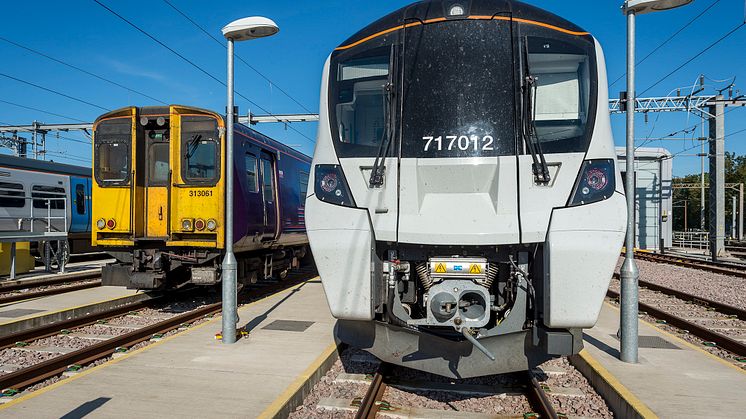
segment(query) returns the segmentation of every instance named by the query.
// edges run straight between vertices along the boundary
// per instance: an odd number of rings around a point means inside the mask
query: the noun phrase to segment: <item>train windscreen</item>
[[[515,155],[516,138],[513,126],[515,115],[514,68],[510,26],[489,20],[462,21],[461,20],[409,27],[404,35],[402,118],[402,157],[432,158],[437,157],[474,157]]]
[[[587,53],[577,45],[550,38],[538,37],[527,37],[529,70],[536,81],[532,94],[534,98],[533,116],[536,135],[544,153],[582,152],[586,150],[588,139],[586,133],[589,116],[591,97],[591,60]]]
[[[216,118],[201,116],[183,116],[181,126],[182,174],[182,178],[186,184],[213,185],[220,179],[220,150],[219,135]]]

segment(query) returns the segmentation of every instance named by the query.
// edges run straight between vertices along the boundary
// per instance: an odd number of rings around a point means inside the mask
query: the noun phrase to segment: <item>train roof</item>
[[[589,35],[589,33],[573,23],[552,13],[537,7],[522,2],[510,0],[468,0],[464,1],[442,0],[425,0],[406,6],[372,23],[343,42],[338,49],[358,43],[372,37],[387,33],[399,26],[406,20],[417,20],[427,23],[428,20],[439,19],[462,19],[467,16],[491,16],[509,14],[525,23],[532,23],[558,30],[562,32],[578,35]],[[464,14],[456,17],[448,17],[448,10],[457,4],[464,8]]]
[[[239,128],[244,134],[264,143],[282,153],[293,156],[301,160],[307,161],[309,164],[313,158],[305,154],[265,135],[244,124],[234,123],[234,129]]]
[[[57,174],[87,177],[92,177],[92,169],[89,167],[82,167],[59,163],[49,161],[45,161],[0,154],[0,167],[34,171]]]

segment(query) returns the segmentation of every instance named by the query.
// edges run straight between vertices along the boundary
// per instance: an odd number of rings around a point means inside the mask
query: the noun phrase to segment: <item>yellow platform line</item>
[[[4,326],[10,324],[48,316],[70,311],[72,311],[109,302],[130,298],[141,294],[138,291],[132,294],[111,298],[94,302],[86,303],[80,305],[53,311],[49,311],[26,317],[18,318],[1,323],[0,326]],[[28,298],[30,299],[14,302],[2,307],[7,307],[13,304],[18,304],[22,302],[26,302],[40,298],[47,298],[45,297],[40,297],[36,298]],[[87,291],[85,290],[77,290],[80,291]]]
[[[215,316],[215,317],[199,325],[192,327],[185,331],[169,336],[151,344],[108,361],[104,363],[85,370],[71,377],[59,381],[48,386],[12,400],[4,404],[0,405],[0,411],[38,396],[81,378],[112,365],[116,364],[126,359],[156,347],[176,338],[184,336],[222,319],[222,316]],[[244,305],[241,309],[247,308],[271,298],[279,295],[286,291],[290,291],[294,287],[319,278],[315,277],[301,283],[274,293],[252,302]]]
[[[594,372],[597,375],[607,383],[617,395],[621,398],[643,418],[659,418],[649,407],[625,386],[609,371],[584,348],[578,355]]]

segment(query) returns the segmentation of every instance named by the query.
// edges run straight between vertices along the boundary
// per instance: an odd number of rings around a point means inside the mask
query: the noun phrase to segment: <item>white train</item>
[[[577,353],[582,347],[582,329],[595,325],[625,235],[626,207],[610,126],[606,72],[603,51],[595,38],[569,21],[529,5],[508,0],[417,2],[368,25],[333,51],[324,68],[321,89],[320,122],[306,206],[308,236],[332,313],[337,319],[336,338],[367,351],[388,362],[451,377],[468,377],[522,370],[553,357]]]

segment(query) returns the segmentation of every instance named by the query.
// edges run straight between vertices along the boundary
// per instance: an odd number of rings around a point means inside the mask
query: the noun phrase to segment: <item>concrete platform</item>
[[[746,371],[646,322],[639,322],[640,341],[661,346],[673,345],[677,349],[639,347],[639,364],[630,364],[619,361],[619,342],[616,338],[619,322],[619,309],[605,302],[597,326],[585,332],[585,349],[622,384],[656,414],[662,418],[743,417],[746,407]]]
[[[320,281],[313,280],[243,307],[239,312],[241,325],[250,325],[251,334],[233,345],[224,345],[213,337],[221,328],[219,317],[180,334],[165,339],[150,346],[81,373],[69,379],[0,406],[0,416],[7,418],[31,418],[71,417],[102,418],[141,417],[176,418],[219,417],[256,417],[283,396],[319,362],[320,356],[333,348],[333,319],[330,315]]]
[[[135,290],[129,290],[123,287],[103,286],[17,302],[0,305],[0,335],[11,333],[37,326],[43,323],[68,319],[81,314],[90,313],[127,303],[152,298],[149,294]]]
[[[29,272],[17,274],[15,279],[11,280],[8,276],[0,276],[0,286],[11,284],[22,283],[29,280],[31,285],[35,281],[52,278],[58,278],[62,276],[67,276],[73,278],[77,274],[94,270],[100,272],[100,268],[107,264],[115,261],[115,259],[108,258],[106,259],[87,261],[75,262],[65,265],[65,273],[46,272],[44,267],[38,266]]]

